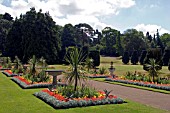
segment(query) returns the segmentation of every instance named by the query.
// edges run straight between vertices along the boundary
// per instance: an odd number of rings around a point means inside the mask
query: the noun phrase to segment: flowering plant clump
[[[120,104],[125,102],[120,98],[117,98],[119,97],[112,95],[108,95],[106,98],[105,94],[106,95],[103,91],[99,91],[98,93],[98,97],[94,96],[89,98],[90,97],[85,96],[81,98],[80,97],[78,98],[69,98],[62,95],[62,93],[58,93],[57,91],[53,92],[47,89],[45,89],[40,92],[36,92],[34,95],[39,98],[41,99],[55,108],[63,109],[64,108],[80,107],[91,106],[97,105],[112,104]]]
[[[105,81],[119,82],[122,83],[135,85],[147,87],[158,89],[170,91],[170,84],[158,84],[153,82],[149,82],[136,80],[130,80],[118,78],[106,78]]]
[[[18,74],[15,74],[10,70],[4,70],[2,73],[6,75],[8,77],[18,76],[16,75]]]
[[[32,82],[28,80],[21,76],[15,76],[10,79],[13,80],[15,82],[21,87],[25,89],[36,88],[46,88],[52,85],[51,84],[50,82],[44,82],[46,83],[40,82],[42,83],[36,83],[36,82],[33,84],[30,83]],[[65,86],[63,85],[67,85],[66,84],[59,82],[58,85]]]

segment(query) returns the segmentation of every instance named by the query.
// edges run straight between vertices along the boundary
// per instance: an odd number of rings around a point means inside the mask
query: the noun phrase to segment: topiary
[[[166,66],[168,66],[168,62],[170,58],[170,50],[165,50],[163,55],[162,62],[163,60],[163,65]]]
[[[169,58],[168,70],[170,71],[170,60]]]
[[[125,53],[124,51],[124,54],[122,58],[122,62],[125,64],[128,64],[129,62],[129,54],[127,50]]]
[[[134,51],[133,51],[131,59],[131,63],[134,65],[136,65],[138,62],[138,54],[136,50]]]
[[[93,66],[95,66],[95,67],[100,65],[100,52],[95,50],[91,51],[89,53],[89,58],[93,59]]]
[[[141,65],[143,65],[145,57],[146,57],[147,51],[145,50],[143,50],[140,57],[139,61]]]

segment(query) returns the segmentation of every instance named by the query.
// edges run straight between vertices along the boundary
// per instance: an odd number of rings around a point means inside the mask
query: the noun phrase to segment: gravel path
[[[117,85],[101,82],[98,81],[88,80],[87,83],[92,86],[96,88],[98,90],[102,90],[106,89],[109,90],[113,90],[112,93],[112,94],[122,98],[125,99],[131,100],[137,102],[147,105],[157,108],[158,108],[170,111],[170,94],[166,94],[155,92],[139,89]]]

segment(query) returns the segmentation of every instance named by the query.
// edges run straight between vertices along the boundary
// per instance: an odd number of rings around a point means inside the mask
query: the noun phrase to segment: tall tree
[[[88,46],[92,43],[92,39],[94,35],[94,33],[95,33],[93,28],[88,24],[84,23],[80,23],[74,26],[76,29],[76,33],[77,43],[80,43],[81,46]]]
[[[47,61],[49,63],[55,62],[59,60],[59,59],[58,55],[60,50],[61,44],[61,40],[58,33],[58,28],[55,24],[55,23],[51,17],[48,12],[44,14],[41,9],[39,12],[36,12],[35,8],[31,8],[25,15],[21,15],[20,18],[15,20],[14,25],[11,30],[7,38],[7,44],[6,51],[8,55],[12,57],[17,56],[23,61],[25,62],[34,55],[36,55],[38,59],[39,58],[44,57]]]
[[[132,52],[134,50],[141,51],[142,49],[146,49],[146,45],[145,44],[143,32],[139,31],[138,31],[135,29],[127,29],[123,34],[123,43],[122,41],[125,52],[126,51],[131,51]]]
[[[170,49],[170,34],[166,33],[164,33],[164,34],[160,36],[161,41],[165,47],[166,49]]]
[[[110,28],[112,27],[105,27],[102,31],[102,36],[103,34],[101,41],[103,43],[101,43],[103,46],[104,47],[102,53],[109,56],[114,56],[116,53],[116,42],[117,36],[119,39],[120,34],[117,32],[120,32],[115,29]],[[118,40],[117,41],[118,43]],[[118,48],[118,45],[117,46]]]
[[[10,29],[11,29],[13,22],[11,15],[7,13],[3,14],[5,15],[1,14],[0,21],[0,52],[2,52],[2,55],[6,55],[4,54],[5,48],[6,38]]]

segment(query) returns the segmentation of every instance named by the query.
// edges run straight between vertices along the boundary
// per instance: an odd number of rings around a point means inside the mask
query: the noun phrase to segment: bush
[[[122,62],[125,64],[128,64],[129,62],[129,54],[127,50],[125,53],[124,51],[124,54],[122,58]]]
[[[107,69],[105,67],[101,67],[100,69],[99,67],[99,74],[106,74],[107,73]]]
[[[90,56],[88,57],[93,59],[93,66],[99,66],[100,64],[100,52],[98,51],[90,51],[89,55]]]

